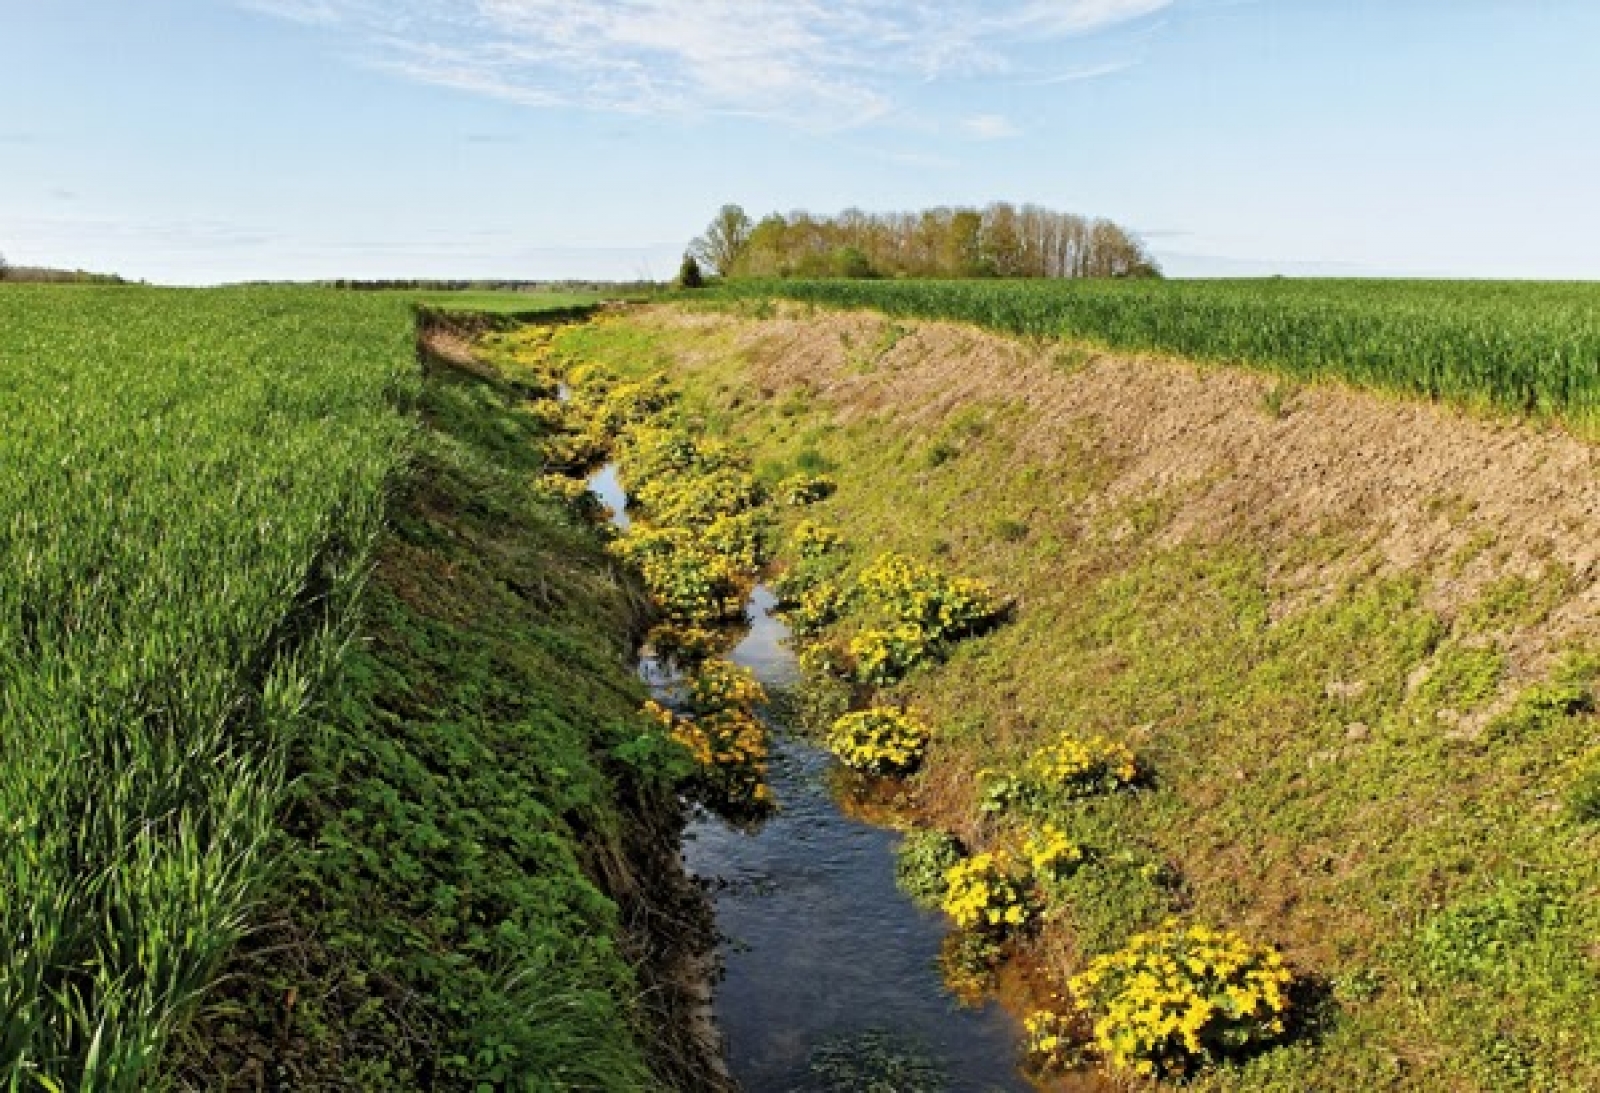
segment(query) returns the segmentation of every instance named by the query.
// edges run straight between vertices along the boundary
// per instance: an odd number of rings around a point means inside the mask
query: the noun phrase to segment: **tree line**
[[[692,242],[689,255],[696,266],[723,277],[1088,278],[1160,276],[1158,264],[1135,234],[1111,221],[1050,210],[1037,205],[996,202],[984,208],[942,207],[917,212],[868,213],[853,209],[828,218],[799,211],[786,216],[774,213],[754,223],[739,205],[724,205],[702,236]]]
[[[54,283],[120,285],[130,283],[118,275],[96,273],[80,270],[69,270],[35,266],[17,265],[8,261],[4,254],[0,252],[0,282],[35,283]]]

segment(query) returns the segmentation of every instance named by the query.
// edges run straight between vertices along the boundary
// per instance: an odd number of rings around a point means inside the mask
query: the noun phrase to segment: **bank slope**
[[[1092,851],[1093,862],[1063,888],[1025,956],[1055,982],[1174,913],[1280,944],[1302,976],[1301,1025],[1290,1043],[1205,1077],[1216,1088],[1590,1089],[1600,1082],[1600,1000],[1592,941],[1597,929],[1595,646],[1600,630],[1600,505],[1594,448],[1556,431],[1358,392],[1334,383],[1284,386],[1278,376],[1101,354],[1063,342],[1014,343],[965,326],[775,309],[744,315],[661,309],[595,331],[584,351],[603,359],[672,361],[707,424],[755,445],[769,475],[826,468],[840,487],[811,517],[837,526],[850,542],[927,557],[1016,593],[1015,618],[893,694],[926,712],[937,733],[915,796],[925,820],[981,848],[1001,834],[989,786],[1057,733],[1102,734],[1132,744],[1154,774],[1146,788],[1055,808],[1048,819]]]
[[[694,985],[683,978],[704,940],[705,910],[676,857],[682,819],[670,775],[676,753],[639,713],[644,694],[631,662],[644,621],[642,593],[606,554],[596,527],[534,486],[543,464],[542,424],[522,409],[519,385],[480,362],[430,355],[419,407],[422,425],[408,473],[390,503],[391,528],[377,546],[360,644],[353,648],[322,725],[292,756],[298,779],[285,815],[284,870],[268,898],[274,917],[233,964],[234,983],[187,1039],[175,1080],[187,1088],[615,1090],[716,1088],[711,1061],[689,1027]],[[448,334],[430,340],[460,359],[466,340]]]
[[[514,384],[488,371],[419,366],[416,312],[399,296],[278,288],[205,291],[0,285],[0,756],[0,1084],[15,1090],[705,1088],[706,1048],[685,1031],[695,999],[683,979],[706,914],[676,859],[679,817],[665,744],[637,712],[644,693],[630,666],[642,597],[605,557],[596,529],[534,489],[542,436]]]

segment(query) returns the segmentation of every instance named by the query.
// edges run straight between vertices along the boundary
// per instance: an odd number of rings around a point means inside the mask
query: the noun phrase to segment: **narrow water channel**
[[[709,885],[722,938],[715,1008],[731,1071],[747,1093],[773,1093],[881,1089],[905,1093],[1023,1091],[1033,1088],[1018,1072],[1019,1026],[998,1004],[964,1009],[945,988],[937,961],[949,925],[943,916],[918,909],[893,882],[898,833],[844,815],[829,787],[832,756],[787,732],[782,724],[770,724],[773,734],[770,780],[779,812],[753,830],[732,826],[706,812],[695,817],[686,835],[684,854],[689,871]],[[795,682],[798,672],[785,625],[772,614],[774,596],[758,586],[747,605],[750,631],[730,655],[771,688]],[[591,486],[612,511],[614,523],[626,527],[625,496],[610,466],[591,478]],[[672,687],[672,676],[647,659],[640,672],[658,690]]]

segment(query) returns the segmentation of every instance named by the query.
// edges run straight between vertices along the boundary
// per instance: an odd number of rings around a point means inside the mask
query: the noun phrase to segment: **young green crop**
[[[871,308],[893,316],[952,319],[1024,336],[1074,338],[1111,347],[1271,368],[1298,379],[1331,378],[1468,406],[1560,418],[1588,431],[1600,429],[1600,286],[1574,283],[1312,280],[1006,282],[1002,281],[904,282],[819,281],[731,282],[722,292],[740,296],[778,296],[829,306]]]
[[[0,289],[0,689],[0,937],[0,1082],[9,1088],[142,1089],[169,1033],[207,988],[220,959],[246,928],[282,783],[282,746],[303,720],[319,679],[338,664],[372,541],[381,527],[385,483],[405,456],[409,427],[394,408],[417,380],[411,307],[396,297],[278,289],[191,291],[25,287]]]

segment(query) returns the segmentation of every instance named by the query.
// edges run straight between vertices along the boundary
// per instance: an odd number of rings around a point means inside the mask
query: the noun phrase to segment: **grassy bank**
[[[192,1088],[439,1089],[472,1088],[630,1090],[673,1087],[694,1061],[672,1035],[672,983],[644,983],[634,969],[648,946],[672,950],[672,931],[639,936],[640,920],[697,922],[693,896],[673,886],[676,810],[665,746],[638,713],[644,693],[628,662],[642,619],[639,592],[606,556],[595,529],[531,487],[543,464],[543,430],[512,386],[441,365],[432,369],[422,394],[423,429],[408,482],[393,503],[393,528],[380,544],[366,607],[365,642],[353,652],[321,733],[295,755],[296,783],[282,855],[287,867],[270,900],[279,917],[236,968],[247,989],[224,999],[188,1041],[180,1083]],[[636,1000],[653,986],[655,1009]]]
[[[523,389],[488,369],[418,368],[415,312],[399,296],[293,289],[190,291],[29,287],[0,289],[0,563],[0,799],[6,822],[0,910],[9,943],[0,970],[0,1076],[15,1090],[705,1088],[703,1050],[689,1037],[684,967],[696,953],[705,910],[676,862],[678,753],[638,710],[644,694],[629,661],[644,615],[642,594],[606,555],[598,530],[566,502],[537,489],[546,425],[522,409]]]
[[[1331,379],[1469,406],[1563,420],[1594,435],[1600,428],[1600,285],[1553,283],[1260,279],[1236,281],[921,282],[825,281],[730,282],[720,293],[757,302],[772,296],[833,307],[868,308],[894,316],[968,321],[1005,334],[1083,340],[1109,348],[1258,366],[1301,380]]]
[[[572,333],[568,349],[618,366],[671,364],[706,426],[751,444],[766,478],[826,469],[840,488],[810,515],[844,534],[848,575],[891,549],[985,578],[1016,598],[1011,622],[885,692],[922,712],[934,732],[926,768],[913,782],[922,822],[953,832],[972,850],[1004,842],[1018,823],[1050,822],[1087,850],[1087,863],[1055,888],[1024,953],[1050,986],[1172,914],[1281,945],[1300,977],[1296,1034],[1281,1045],[1201,1077],[1204,1086],[1233,1089],[1586,1089],[1600,1082],[1600,1021],[1592,940],[1600,926],[1592,785],[1595,778],[1593,575],[1580,560],[1593,538],[1580,487],[1555,474],[1530,511],[1565,512],[1570,529],[1513,527],[1486,513],[1459,472],[1436,494],[1404,495],[1381,444],[1330,468],[1313,450],[1341,435],[1416,437],[1417,452],[1470,433],[1451,465],[1488,467],[1513,455],[1531,468],[1574,456],[1559,440],[1528,433],[1514,449],[1506,431],[1343,393],[1299,394],[1275,407],[1263,382],[1172,366],[1096,367],[966,333],[858,318],[752,320],[660,313]],[[1151,774],[1142,789],[1023,809],[1003,785],[1060,732],[1103,735],[1131,746]],[[1328,475],[1374,479],[1369,501],[1323,512],[1296,510],[1291,496]],[[1425,551],[1395,543],[1394,527],[1444,528]],[[1205,403],[1165,432],[1173,401]],[[1302,476],[1291,457],[1303,442],[1311,462]]]
[[[505,319],[535,319],[549,312],[576,312],[596,307],[604,301],[604,295],[593,293],[488,291],[469,290],[449,292],[419,292],[395,291],[388,293],[430,310],[464,316],[492,316]]]

